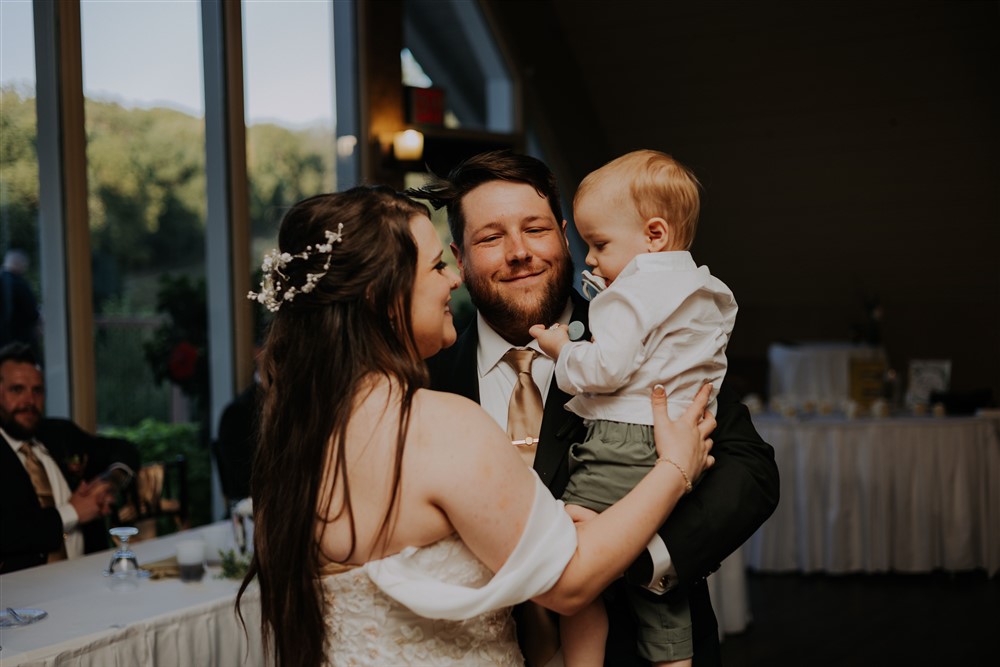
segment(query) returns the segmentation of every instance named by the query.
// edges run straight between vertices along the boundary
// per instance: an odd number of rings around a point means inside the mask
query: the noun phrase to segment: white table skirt
[[[743,632],[752,618],[749,597],[745,563],[742,550],[738,549],[724,560],[718,570],[708,577],[707,583],[714,611],[718,622],[720,639],[724,639],[725,634],[735,634]]]
[[[757,415],[753,420],[763,439],[773,445],[781,479],[781,499],[776,511],[743,548],[748,566],[759,571],[844,572],[925,572],[937,569],[956,571],[984,568],[991,576],[1000,571],[1000,420],[982,417],[873,419],[850,421],[832,418],[800,420]]]
[[[176,579],[142,581],[134,591],[112,591],[101,573],[110,560],[111,550],[73,560],[60,562],[0,576],[0,603],[3,607],[38,608],[48,611],[48,617],[34,624],[15,628],[0,628],[0,663],[3,667],[71,665],[75,667],[105,667],[151,665],[158,667],[185,667],[195,665],[263,665],[258,591],[254,585],[243,598],[242,607],[249,643],[234,609],[238,581],[215,579],[209,572],[200,583],[185,584]],[[201,531],[197,529],[133,545],[141,566],[174,555],[177,542]]]

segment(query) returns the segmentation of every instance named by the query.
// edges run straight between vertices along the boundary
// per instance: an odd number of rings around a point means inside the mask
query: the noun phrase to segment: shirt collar
[[[510,349],[516,347],[499,335],[488,323],[481,314],[477,312],[478,345],[477,356],[478,373],[480,378],[492,371]],[[568,324],[572,315],[572,302],[570,299],[558,320],[561,324]],[[542,356],[547,357],[540,349],[536,340],[532,339],[530,343],[524,347],[535,350]]]
[[[14,452],[19,454],[21,449],[28,442],[26,441],[16,440],[2,428],[0,428],[0,435],[8,444],[12,448]],[[34,437],[31,440],[32,445],[38,448],[48,454],[47,450],[42,443],[38,442]]]
[[[619,279],[638,272],[640,270],[693,270],[698,269],[689,251],[665,251],[661,252],[639,254],[629,262],[619,275]]]

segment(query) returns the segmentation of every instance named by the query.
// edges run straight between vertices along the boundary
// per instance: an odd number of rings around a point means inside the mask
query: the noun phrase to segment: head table
[[[0,576],[0,607],[35,608],[48,612],[48,617],[28,626],[0,629],[0,663],[1,667],[71,665],[85,667],[106,667],[118,665],[155,665],[159,667],[202,665],[263,665],[258,590],[251,585],[241,604],[249,641],[233,608],[239,581],[215,578],[212,567],[199,583],[183,583],[178,579],[142,580],[135,589],[126,591],[112,590],[101,571],[109,564],[112,549],[73,560],[58,562]],[[133,544],[140,565],[175,556],[178,542],[205,534],[214,527],[205,527]]]
[[[0,667],[58,666],[97,667],[151,665],[158,667],[187,667],[197,665],[245,665],[253,667],[265,664],[260,637],[259,594],[255,584],[250,586],[241,603],[249,643],[233,608],[239,582],[214,578],[213,567],[199,583],[185,584],[177,579],[143,580],[135,590],[123,592],[111,590],[102,572],[109,564],[112,549],[78,559],[54,563],[0,576],[0,607],[37,608],[48,612],[48,617],[29,626],[0,629]],[[750,617],[742,552],[736,551],[708,581],[720,626],[720,635],[743,631]],[[178,543],[222,526],[229,530],[228,521],[131,545],[141,566],[175,555]]]
[[[992,576],[1000,572],[1000,420],[996,417],[911,417],[848,419],[841,417],[784,417],[758,414],[753,420],[762,437],[773,446],[780,475],[780,502],[774,514],[743,547],[747,565],[754,570],[842,573],[857,572],[911,572],[983,570]]]

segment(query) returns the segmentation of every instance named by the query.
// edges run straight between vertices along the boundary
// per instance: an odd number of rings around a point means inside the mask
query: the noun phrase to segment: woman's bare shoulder
[[[423,436],[428,436],[438,442],[462,439],[486,445],[492,444],[493,441],[506,442],[506,436],[496,423],[477,403],[459,395],[425,389],[417,392],[414,401],[414,425]]]

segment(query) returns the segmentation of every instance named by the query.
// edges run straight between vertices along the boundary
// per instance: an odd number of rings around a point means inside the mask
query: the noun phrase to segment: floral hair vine
[[[343,242],[343,223],[339,223],[337,232],[325,230],[325,244],[309,245],[300,253],[292,254],[273,249],[265,255],[262,264],[263,278],[260,284],[260,292],[248,292],[248,299],[257,301],[262,304],[271,312],[277,312],[284,301],[292,301],[298,293],[310,293],[320,279],[325,276],[331,265],[333,244]],[[282,290],[282,281],[288,281],[288,276],[282,271],[294,259],[306,259],[315,254],[327,254],[322,271],[317,273],[307,273],[305,282],[301,287],[287,286]]]

